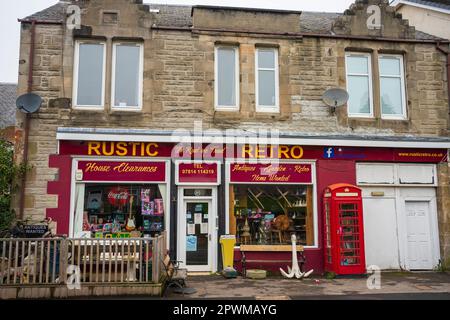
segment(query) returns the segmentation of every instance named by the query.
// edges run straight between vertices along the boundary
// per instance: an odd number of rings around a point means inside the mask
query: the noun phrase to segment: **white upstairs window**
[[[348,117],[373,117],[372,71],[371,68],[371,55],[364,53],[346,53],[346,70],[347,90],[349,94],[348,109]]]
[[[112,90],[111,88],[112,106],[113,109],[128,110],[142,110],[143,80],[143,45],[134,43],[114,43],[113,48],[112,77]]]
[[[381,55],[379,58],[380,84],[380,96],[382,116],[383,119],[406,119],[406,101],[403,56],[399,55]]]
[[[73,104],[75,108],[100,109],[104,108],[105,70],[105,54],[106,56],[105,43],[100,42],[98,43],[78,41],[75,44],[74,72],[73,93]]]
[[[256,83],[256,112],[279,112],[279,85],[278,62],[278,50],[274,48],[257,48],[255,62],[256,75],[255,79]]]
[[[215,48],[215,108],[218,110],[239,110],[239,53],[237,47],[227,46],[219,46]]]

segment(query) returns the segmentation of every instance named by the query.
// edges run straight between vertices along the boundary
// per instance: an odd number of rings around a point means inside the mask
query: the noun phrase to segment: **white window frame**
[[[215,46],[214,61],[214,79],[215,95],[214,99],[215,110],[222,111],[240,111],[240,84],[239,53],[239,47],[230,45],[221,45]],[[236,73],[235,82],[235,86],[236,98],[235,105],[233,106],[220,105],[219,103],[218,70],[218,53],[219,49],[234,49],[235,57],[235,75]]]
[[[349,91],[348,85],[349,83],[349,76],[364,76],[368,77],[369,83],[369,89],[368,87],[369,95],[369,103],[370,113],[350,113],[350,107],[348,102],[347,107],[348,117],[361,118],[373,118],[374,116],[373,88],[373,83],[372,76],[373,78],[372,67],[372,57],[371,53],[347,52],[345,56],[346,86],[348,93]],[[355,73],[349,74],[348,67],[348,57],[368,57],[368,74],[359,74]]]
[[[165,184],[167,187],[166,193],[167,199],[170,199],[171,189],[170,185],[171,177],[171,159],[163,157],[147,158],[136,159],[135,157],[121,157],[123,158],[114,157],[108,158],[108,161],[121,161],[144,162],[152,161],[157,162],[165,162],[166,177],[165,181],[158,182],[150,181],[130,181],[126,180],[120,181],[98,181],[92,182],[80,180],[77,180],[78,161],[104,161],[106,157],[92,157],[80,156],[72,158],[71,183],[70,199],[69,230],[69,234],[73,237],[75,236],[74,231],[75,225],[74,227],[75,210],[76,186],[79,184],[97,183],[102,184],[145,184]],[[166,206],[164,203],[164,209],[168,216],[164,215],[165,232],[169,235],[171,231],[170,227],[171,217],[170,213],[171,211],[171,206],[170,203]],[[166,242],[167,248],[170,248],[170,237],[166,237]],[[93,238],[87,238],[88,240]]]
[[[144,54],[144,47],[143,43],[135,42],[113,42],[112,58],[111,89],[111,110],[128,111],[141,111],[143,106],[143,76]],[[116,48],[120,45],[134,45],[139,48],[140,55],[139,62],[139,79],[138,90],[139,88],[138,97],[138,102],[139,102],[137,106],[115,106],[115,84],[116,62]]]
[[[280,163],[287,164],[311,164],[312,172],[312,176],[311,183],[303,183],[300,185],[305,185],[312,186],[313,190],[312,192],[313,200],[313,218],[314,240],[314,245],[308,246],[304,246],[305,249],[319,249],[319,215],[317,185],[317,160],[306,160],[302,161],[294,160],[280,160]],[[247,159],[238,158],[231,160],[226,160],[224,166],[225,164],[225,178],[223,182],[225,185],[225,210],[226,214],[225,223],[225,230],[226,234],[230,234],[230,217],[229,213],[230,207],[230,191],[230,185],[259,185],[259,183],[250,182],[236,183],[231,182],[230,175],[230,166],[234,163],[246,163]],[[285,185],[298,185],[298,183],[290,183],[288,184],[282,184]],[[275,186],[278,184],[270,184]],[[239,246],[235,246],[235,248],[239,248]]]
[[[75,43],[74,61],[73,80],[73,88],[72,93],[73,109],[94,110],[103,110],[105,105],[105,93],[106,71],[106,53],[107,49],[105,41],[78,40]],[[101,105],[79,105],[77,100],[78,96],[78,88],[79,66],[79,50],[81,44],[94,44],[103,45],[103,65],[102,82]]]
[[[393,54],[380,54],[378,58],[379,73],[380,93],[380,110],[382,119],[393,120],[403,120],[407,119],[406,96],[406,84],[405,80],[404,61],[403,55]],[[382,96],[381,87],[381,82],[382,78],[399,78],[400,77],[401,83],[402,114],[397,115],[393,115],[383,114],[383,107],[381,101]],[[397,75],[381,75],[380,60],[384,57],[392,57],[399,58],[400,66],[400,76]]]
[[[278,48],[262,47],[260,48],[256,48],[255,53],[255,94],[256,108],[256,112],[275,113],[280,113],[279,96],[279,67]],[[275,71],[275,105],[272,106],[262,105],[259,104],[259,71]],[[269,51],[269,50],[274,52],[274,68],[259,68],[259,60],[258,62],[259,51]]]

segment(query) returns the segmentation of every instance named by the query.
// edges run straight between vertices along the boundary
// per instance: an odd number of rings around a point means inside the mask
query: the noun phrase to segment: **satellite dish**
[[[40,107],[42,102],[42,98],[38,95],[33,93],[27,93],[17,98],[16,103],[17,108],[21,111],[25,113],[34,113],[38,111]]]
[[[347,102],[349,98],[348,92],[346,90],[338,88],[328,89],[323,95],[322,98],[325,104],[333,108],[334,108],[345,105]]]

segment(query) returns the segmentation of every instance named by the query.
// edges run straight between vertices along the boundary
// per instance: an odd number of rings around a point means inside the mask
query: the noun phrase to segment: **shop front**
[[[220,178],[221,166],[221,162],[191,162],[175,161],[175,183],[177,187],[178,198],[177,213],[177,238],[176,243],[177,260],[181,261],[181,265],[191,271],[197,271],[208,272],[218,270],[218,250],[217,246],[219,229],[218,196],[218,187],[221,183]]]
[[[386,251],[380,251],[373,239],[380,226],[375,215],[385,216],[384,200],[375,211],[375,202],[368,201],[368,194],[374,197],[378,194],[373,181],[364,178],[369,169],[362,169],[364,165],[383,164],[436,166],[439,162],[446,161],[446,149],[337,147],[304,145],[291,143],[278,146],[254,146],[249,144],[215,145],[202,144],[182,147],[159,137],[146,137],[148,141],[136,141],[138,137],[126,136],[130,141],[107,141],[117,137],[96,137],[97,141],[88,135],[73,135],[72,139],[61,138],[59,142],[59,154],[50,157],[50,166],[59,169],[59,180],[49,182],[48,193],[59,196],[58,208],[47,210],[47,215],[58,223],[58,234],[66,234],[72,237],[92,237],[103,238],[156,236],[165,230],[172,258],[180,261],[191,271],[214,272],[221,269],[219,237],[228,233],[236,237],[235,266],[239,271],[242,267],[241,250],[252,250],[255,262],[247,266],[276,271],[292,258],[291,235],[296,234],[298,250],[304,250],[307,270],[323,271],[325,257],[323,241],[325,216],[323,202],[324,191],[332,184],[348,184],[362,188],[364,221],[364,230],[369,237],[365,243],[365,260],[373,264],[384,261]],[[406,211],[419,212],[420,200],[409,197]],[[432,239],[429,244],[433,254],[432,260],[439,256],[439,242]],[[430,222],[433,226],[437,218],[436,206],[430,206]],[[405,187],[407,175],[397,185],[378,184],[384,188]],[[396,235],[397,243],[407,251],[407,241]],[[389,225],[385,229],[396,229]],[[371,212],[369,217],[364,208]],[[407,194],[400,189],[399,194]]]

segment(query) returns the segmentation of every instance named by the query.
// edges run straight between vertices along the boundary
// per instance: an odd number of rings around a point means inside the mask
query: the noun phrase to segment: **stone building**
[[[18,94],[27,92],[30,76],[33,92],[44,98],[41,109],[30,117],[28,159],[33,168],[26,180],[23,217],[51,217],[57,224],[57,232],[73,237],[106,236],[111,227],[125,224],[133,217],[142,234],[151,235],[166,230],[171,254],[194,271],[216,271],[221,267],[219,236],[230,233],[236,235],[236,267],[241,269],[241,252],[246,251],[251,259],[265,261],[267,268],[277,270],[290,256],[289,234],[296,234],[299,243],[305,247],[308,268],[322,272],[330,262],[345,266],[377,264],[384,269],[433,269],[442,261],[448,264],[450,256],[450,181],[447,151],[450,147],[449,96],[447,84],[447,57],[436,46],[449,42],[416,30],[383,0],[358,1],[343,13],[327,13],[223,7],[148,5],[138,0],[84,0],[71,3],[64,1],[22,20]],[[332,214],[322,200],[327,187],[337,183],[359,186],[363,207],[353,201]],[[326,105],[321,98],[331,88],[345,88],[349,94],[348,104],[336,108]],[[187,143],[189,152],[208,162],[180,163],[172,146],[182,141]],[[279,130],[279,145],[272,149],[263,138],[256,147],[252,142],[268,129]],[[335,214],[348,215],[351,227],[339,226],[335,238]],[[288,216],[290,222],[285,231],[274,227],[277,216]],[[191,135],[195,124],[205,130],[200,145]],[[224,145],[223,130],[235,130],[234,143]],[[239,164],[237,158],[279,163]],[[17,113],[18,129],[23,131],[24,116]],[[77,22],[78,7],[81,14],[79,29],[70,27]],[[210,142],[215,155],[204,156]],[[237,155],[214,157],[232,149]],[[275,173],[264,175],[272,167],[280,168]],[[15,147],[21,156],[23,141]],[[30,49],[34,60],[30,75]]]
[[[450,20],[450,2],[446,0],[431,0],[426,1],[422,0],[394,0],[389,4],[397,9],[395,10],[399,13],[413,25],[418,29],[432,35],[446,39],[450,39],[450,32],[449,28]]]

